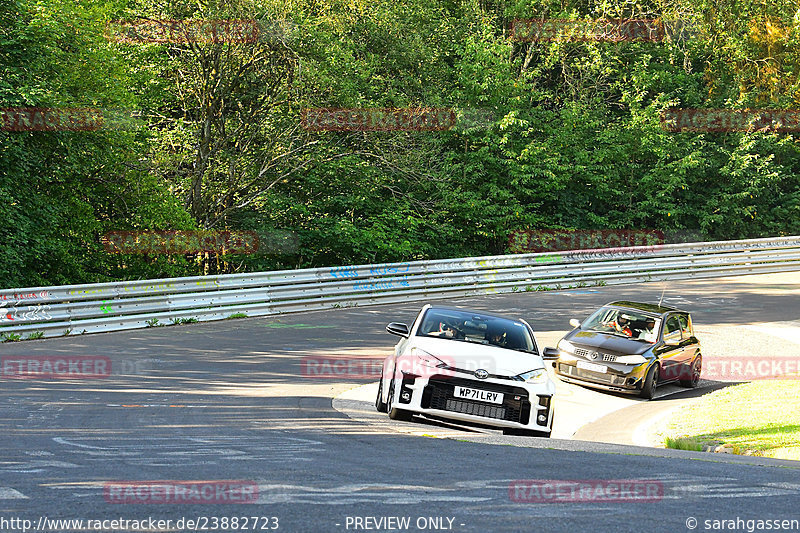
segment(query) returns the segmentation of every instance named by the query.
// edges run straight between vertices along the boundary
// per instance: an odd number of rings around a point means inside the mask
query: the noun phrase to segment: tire
[[[658,378],[660,370],[658,362],[656,361],[649,370],[642,389],[639,396],[648,400],[653,399],[657,386]]]
[[[550,432],[545,432],[532,430],[518,429],[503,429],[503,435],[516,436],[535,437],[546,438],[550,438]]]
[[[389,418],[393,420],[408,421],[412,420],[412,412],[396,408],[392,408],[389,412]]]
[[[698,355],[694,360],[690,368],[691,375],[689,380],[680,380],[679,382],[681,386],[688,388],[696,388],[700,380],[700,376],[702,369],[702,356]]]
[[[379,383],[379,387],[378,392],[376,397],[375,406],[377,411],[385,414],[388,410],[388,406],[382,399],[382,391],[383,375],[382,371]]]
[[[412,417],[412,413],[408,411],[396,408],[390,408],[389,411],[389,418],[393,420],[410,421]],[[391,404],[394,393],[395,381],[393,377],[390,386],[388,396],[389,403],[387,405],[387,409]]]

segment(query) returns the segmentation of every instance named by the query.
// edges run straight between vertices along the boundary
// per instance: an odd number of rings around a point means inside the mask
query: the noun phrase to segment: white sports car
[[[390,418],[408,420],[414,414],[503,429],[505,433],[548,437],[552,429],[554,384],[545,369],[543,358],[536,343],[532,329],[527,322],[470,310],[425,305],[410,328],[405,324],[393,322],[386,327],[388,332],[401,337],[394,354],[385,359],[376,400],[377,411],[389,413]]]

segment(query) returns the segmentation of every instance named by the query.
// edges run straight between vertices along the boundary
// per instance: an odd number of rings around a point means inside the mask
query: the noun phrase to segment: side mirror
[[[549,347],[545,347],[543,351],[543,359],[546,360],[554,360],[558,359],[559,355],[559,351],[555,348]]]
[[[394,335],[403,337],[408,338],[409,334],[409,327],[405,324],[396,322],[392,322],[386,326],[386,331]]]
[[[572,327],[576,328],[580,326],[580,324],[581,324],[579,320],[572,318],[574,319],[570,319],[569,323]]]

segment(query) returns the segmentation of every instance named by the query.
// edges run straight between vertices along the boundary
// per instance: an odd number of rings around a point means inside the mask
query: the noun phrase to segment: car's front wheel
[[[639,395],[643,398],[650,400],[655,396],[659,374],[659,365],[656,361],[649,370],[641,391]]]
[[[389,411],[389,418],[393,420],[409,421],[412,417],[412,413],[408,411],[402,409],[394,408],[390,408]],[[395,382],[394,377],[390,384],[388,396],[388,402],[387,409],[391,403],[393,399],[394,394]]]
[[[382,395],[383,371],[380,378],[378,391],[375,403],[376,410],[382,413],[386,413],[388,409],[387,410],[387,405],[383,400]]]
[[[549,432],[520,429],[503,429],[503,435],[518,436],[536,437],[547,438],[551,437]]]
[[[698,355],[694,360],[690,368],[690,374],[689,379],[684,380],[680,380],[680,385],[684,387],[691,388],[695,388],[698,386],[702,369],[702,356]]]

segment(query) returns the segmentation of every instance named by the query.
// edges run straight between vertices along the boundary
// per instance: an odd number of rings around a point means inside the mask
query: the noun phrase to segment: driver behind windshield
[[[624,314],[619,314],[616,318],[610,322],[607,322],[605,325],[615,331],[615,332],[623,334],[631,338],[633,334],[630,324],[630,320],[628,316]]]
[[[438,324],[438,330],[433,330],[428,333],[428,335],[433,336],[449,338],[454,338],[456,335],[456,331],[454,327],[448,323],[441,320]]]

